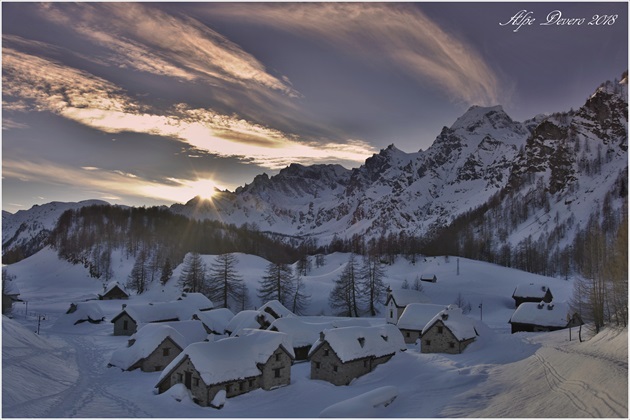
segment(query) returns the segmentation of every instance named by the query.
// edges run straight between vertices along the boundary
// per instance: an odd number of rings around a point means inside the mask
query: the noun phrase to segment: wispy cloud
[[[189,80],[208,78],[217,82],[240,84],[250,88],[261,87],[281,92],[290,96],[299,96],[286,77],[276,77],[270,74],[259,60],[225,37],[191,17],[170,15],[154,7],[149,7],[140,3],[114,3],[68,4],[45,4],[41,6],[41,16],[73,30],[95,43],[110,50],[112,55],[107,61],[112,65],[129,67],[146,72]]]
[[[307,164],[337,161],[361,162],[376,150],[358,139],[343,145],[325,141],[316,143],[305,141],[298,136],[248,121],[237,115],[226,115],[218,113],[209,108],[192,108],[185,104],[176,105],[166,113],[159,113],[129,97],[121,88],[107,81],[80,70],[66,66],[54,61],[24,53],[8,47],[3,47],[3,86],[5,97],[11,97],[19,101],[30,101],[34,110],[49,111],[85,125],[109,133],[133,132],[164,136],[185,142],[197,148],[219,156],[234,157],[272,169],[279,169],[293,162]]]
[[[422,83],[437,85],[454,100],[472,104],[488,105],[497,103],[501,92],[499,80],[495,73],[486,63],[483,57],[464,41],[446,32],[414,5],[373,3],[285,3],[275,4],[261,3],[233,4],[219,3],[212,6],[210,13],[215,16],[267,24],[273,27],[303,34],[326,42],[351,54],[356,54],[375,65],[394,65]]]

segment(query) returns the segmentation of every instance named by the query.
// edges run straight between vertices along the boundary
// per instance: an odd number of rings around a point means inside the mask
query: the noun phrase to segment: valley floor
[[[317,417],[321,411],[331,405],[383,386],[392,385],[398,388],[398,397],[391,405],[374,410],[374,415],[381,417],[628,417],[628,387],[627,330],[608,329],[593,337],[583,331],[585,342],[577,342],[577,329],[573,330],[573,341],[569,342],[567,330],[550,333],[493,334],[490,329],[479,333],[484,337],[473,344],[461,355],[422,354],[413,346],[373,372],[354,381],[350,386],[336,387],[326,382],[309,380],[309,363],[300,363],[293,365],[291,386],[270,391],[259,390],[228,400],[223,410],[199,407],[185,397],[178,403],[174,391],[155,396],[153,389],[160,373],[124,372],[107,366],[111,353],[126,343],[126,337],[111,336],[111,324],[74,326],[72,330],[44,330],[40,337],[33,334],[38,320],[18,316],[13,320],[3,317],[3,392],[2,417],[277,417]]]

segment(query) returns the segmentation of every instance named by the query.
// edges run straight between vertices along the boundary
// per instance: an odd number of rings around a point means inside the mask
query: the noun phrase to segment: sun
[[[198,196],[206,200],[211,200],[214,196],[216,191],[217,185],[213,180],[209,179],[199,179],[186,184],[194,194],[194,196]]]

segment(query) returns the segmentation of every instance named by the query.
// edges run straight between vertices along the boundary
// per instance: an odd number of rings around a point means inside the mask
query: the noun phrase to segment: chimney
[[[126,308],[127,304],[122,304],[122,309],[124,310]]]
[[[324,331],[322,331],[321,330],[319,339],[321,342],[325,341],[325,336]]]

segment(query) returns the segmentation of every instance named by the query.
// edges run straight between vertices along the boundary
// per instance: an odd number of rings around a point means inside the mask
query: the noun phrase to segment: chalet
[[[354,379],[370,372],[379,365],[388,362],[397,352],[406,350],[406,346],[399,330],[393,325],[388,324],[383,326],[369,327],[347,327],[325,330],[321,333],[318,341],[314,343],[309,353],[309,359],[311,363],[311,379],[320,379],[330,382],[335,385],[348,385]]]
[[[15,281],[3,278],[2,293],[2,313],[5,314],[10,312],[12,308],[13,302],[20,301],[19,297],[20,293]]]
[[[451,305],[437,314],[426,324],[422,330],[421,341],[421,353],[439,353],[460,354],[471,343],[475,340],[478,334],[475,328],[473,320],[463,315],[462,310],[454,305]]]
[[[218,308],[207,311],[199,311],[192,315],[192,319],[201,321],[208,334],[222,335],[226,334],[226,328],[235,315],[229,308]]]
[[[66,316],[62,316],[57,322],[59,324],[69,324],[76,325],[84,322],[88,322],[92,324],[98,324],[105,321],[105,315],[100,306],[96,301],[88,301],[90,302],[71,303],[69,308],[66,312]]]
[[[525,302],[539,303],[541,300],[547,303],[552,302],[553,296],[549,288],[545,285],[541,284],[530,283],[528,284],[520,284],[515,289],[512,296],[515,302],[515,307],[519,308],[519,305]]]
[[[566,328],[570,326],[582,325],[581,318],[576,314],[571,318],[569,304],[561,302],[555,302],[547,303],[543,301],[537,303],[527,302],[520,304],[509,321],[512,333],[521,332],[532,332],[553,331]]]
[[[409,289],[402,289],[394,290],[388,289],[388,293],[385,305],[386,305],[386,319],[387,323],[396,324],[408,304],[415,303],[430,303],[430,300],[420,291]]]
[[[192,320],[167,323],[156,323],[148,324],[139,329],[137,333],[131,336],[126,347],[116,350],[112,355],[108,367],[115,366],[128,371],[139,369],[144,372],[161,371],[173,360],[190,344],[207,340],[207,333],[201,322]]]
[[[160,394],[179,383],[183,383],[190,391],[194,402],[202,406],[218,407],[212,403],[222,398],[214,398],[223,394],[229,398],[257,389],[269,390],[290,384],[291,365],[294,358],[290,338],[283,333],[259,330],[242,331],[243,336],[226,338],[215,342],[194,343],[185,348],[181,354],[166,367],[155,386]]]
[[[175,301],[155,303],[130,305],[123,305],[122,311],[115,316],[111,321],[114,325],[114,335],[131,335],[135,333],[142,324],[157,322],[168,322],[190,320],[195,312],[211,310],[213,306],[211,301],[201,294],[197,293],[188,293],[183,295]]]
[[[406,344],[414,344],[420,337],[424,327],[434,316],[445,308],[444,305],[421,303],[410,303],[405,309],[397,322],[397,326],[403,336]]]
[[[99,300],[129,299],[129,294],[124,287],[117,282],[113,282],[108,285],[104,290],[103,294],[98,295]]]
[[[426,282],[436,283],[437,281],[437,276],[434,274],[423,274],[420,276],[420,280]]]

